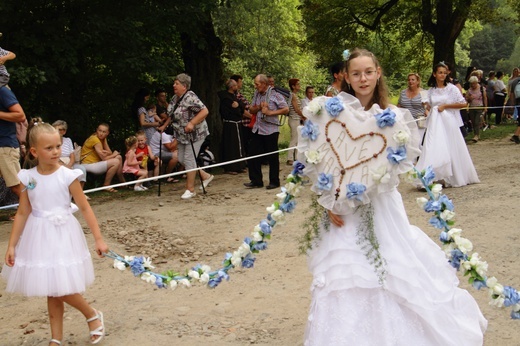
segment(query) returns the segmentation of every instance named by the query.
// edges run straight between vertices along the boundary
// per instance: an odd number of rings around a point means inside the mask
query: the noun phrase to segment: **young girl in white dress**
[[[52,336],[49,345],[62,345],[64,302],[79,310],[87,319],[91,343],[96,344],[100,342],[105,334],[103,314],[90,306],[81,294],[95,280],[92,261],[81,226],[72,213],[80,209],[93,235],[97,254],[101,257],[109,250],[101,235],[97,220],[82,190],[78,177],[83,173],[79,170],[72,170],[63,166],[59,162],[61,154],[61,139],[57,130],[49,124],[39,123],[29,131],[30,152],[37,159],[37,166],[28,170],[21,170],[18,175],[23,189],[8,244],[2,275],[7,281],[6,291],[20,293],[26,296],[46,296]],[[77,205],[71,204],[71,196]]]
[[[379,245],[377,250],[384,261],[384,280],[375,270],[358,235],[360,225],[366,225],[367,219],[359,208],[335,202],[326,206],[323,194],[318,201],[328,210],[329,228],[323,226],[314,247],[309,252],[309,268],[313,275],[312,296],[305,337],[305,346],[340,345],[375,346],[427,345],[431,346],[448,345],[469,346],[482,345],[487,322],[482,315],[476,302],[467,291],[459,288],[455,269],[450,266],[443,251],[422,231],[409,223],[400,194],[396,188],[399,180],[397,178],[382,190],[377,188],[368,195],[372,210],[373,231]],[[351,131],[355,131],[354,119],[367,119],[381,113],[388,107],[402,119],[402,114],[398,108],[390,105],[380,65],[374,55],[370,51],[355,49],[345,62],[346,92],[340,93],[337,98],[341,101],[346,112],[352,115]],[[305,117],[319,121],[328,116],[323,108],[315,118],[310,115],[310,106],[304,109]],[[318,132],[323,135],[327,130],[320,127]],[[406,158],[410,165],[415,156]]]
[[[431,88],[428,91],[428,106],[431,112],[427,118],[427,129],[424,139],[422,152],[416,166],[419,171],[431,165],[438,180],[444,180],[446,186],[459,187],[470,184],[479,183],[479,179],[460,129],[463,124],[460,114],[460,109],[467,106],[467,102],[457,87],[448,81],[448,68],[442,63],[438,63],[433,70],[433,76],[428,83]]]

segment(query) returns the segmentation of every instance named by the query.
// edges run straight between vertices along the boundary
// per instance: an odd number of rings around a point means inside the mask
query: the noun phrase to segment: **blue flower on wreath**
[[[503,293],[505,299],[504,300],[504,306],[507,307],[514,305],[520,302],[520,296],[516,289],[510,286],[504,286]]]
[[[428,186],[432,183],[435,178],[435,174],[433,169],[432,166],[428,166],[424,171],[423,178],[425,182],[425,185]]]
[[[458,270],[459,270],[460,266],[460,261],[462,260],[466,260],[469,258],[459,249],[455,249],[451,251],[451,258],[449,261],[449,262],[452,266]]]
[[[251,254],[249,254],[243,259],[242,263],[242,267],[247,268],[252,268],[256,259],[255,257],[251,256]]]
[[[450,211],[453,211],[454,207],[453,202],[445,195],[441,195],[438,200],[443,206],[444,204],[444,208]]]
[[[261,231],[264,235],[268,235],[271,234],[272,230],[270,225],[266,220],[262,220],[259,224]]]
[[[291,200],[290,202],[284,203],[279,206],[279,209],[283,211],[284,212],[290,213],[295,209],[296,203],[294,200]]]
[[[310,120],[306,120],[302,129],[301,130],[301,134],[303,138],[308,138],[312,141],[316,140],[320,132],[319,130],[319,126],[314,124]]]
[[[399,164],[400,162],[405,160],[407,156],[405,146],[399,146],[398,148],[394,150],[394,149],[390,147],[386,149],[388,153],[387,158],[392,164]]]
[[[351,183],[347,185],[347,193],[346,195],[348,199],[355,199],[359,201],[362,201],[361,196],[366,190],[366,186],[362,184],[358,183]]]
[[[296,175],[303,175],[303,171],[305,167],[305,165],[299,161],[295,161],[293,164],[293,169],[291,173],[291,174]]]
[[[444,227],[444,222],[437,217],[435,216],[431,218],[430,217],[429,224],[438,229],[443,229]],[[441,234],[442,236],[442,233]],[[441,240],[442,242],[442,239]]]
[[[164,288],[167,286],[164,283],[162,278],[160,277],[156,277],[156,281],[155,283],[158,288]]]
[[[450,237],[448,233],[449,232],[443,231],[442,231],[439,237],[440,241],[444,243],[446,243],[450,241]]]
[[[260,251],[268,249],[267,248],[267,242],[261,241],[256,243],[252,246],[252,249]]]
[[[317,188],[321,190],[329,191],[332,189],[333,183],[333,178],[332,174],[320,173],[316,184]]]
[[[132,272],[135,277],[140,276],[144,271],[145,273],[144,265],[144,261],[142,257],[135,257],[130,263],[130,267]]]
[[[375,116],[377,125],[381,128],[387,127],[388,126],[392,127],[395,123],[395,119],[396,115],[390,108],[386,108],[383,112],[376,115]]]
[[[487,287],[485,282],[480,280],[474,280],[472,284],[472,285],[475,289],[480,290],[481,288],[485,288]]]
[[[326,101],[325,106],[326,110],[329,112],[332,117],[336,118],[344,109],[344,107],[341,101],[338,97],[332,97]]]
[[[442,205],[440,201],[433,200],[429,200],[424,206],[424,210],[427,212],[433,212],[440,211],[442,207]]]

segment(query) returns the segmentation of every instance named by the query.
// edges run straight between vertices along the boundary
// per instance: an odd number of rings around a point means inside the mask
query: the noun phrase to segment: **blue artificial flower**
[[[217,276],[213,278],[212,278],[208,281],[208,285],[210,288],[214,288],[218,286],[221,283],[222,279],[221,277]]]
[[[325,106],[326,110],[330,113],[331,116],[335,118],[343,111],[344,107],[341,101],[338,97],[332,97],[326,101]]]
[[[481,288],[485,288],[487,287],[485,282],[480,280],[474,280],[472,284],[472,285],[475,289],[480,290]]]
[[[451,200],[450,201],[446,195],[441,195],[438,200],[438,202],[442,204],[446,210],[453,211],[454,207],[454,206]]]
[[[439,237],[440,241],[444,243],[446,243],[450,242],[450,237],[448,233],[449,232],[443,231],[442,231]]]
[[[375,115],[376,121],[378,126],[381,128],[388,126],[392,127],[395,123],[395,119],[396,115],[390,108],[386,108],[382,113]]]
[[[244,240],[244,244],[245,243],[249,245],[251,244],[252,239],[250,237],[246,237]]]
[[[262,250],[268,249],[267,248],[267,242],[264,242],[263,241],[255,243],[252,247],[252,249],[261,251]]]
[[[435,216],[434,216],[430,218],[429,223],[434,227],[438,229],[443,229],[444,227],[444,221],[439,218]],[[441,235],[442,237],[442,234]],[[442,242],[442,239],[441,240]]]
[[[268,235],[271,234],[272,230],[270,225],[269,224],[266,220],[262,220],[259,224],[261,231],[264,235]]]
[[[433,212],[440,211],[442,207],[442,206],[441,202],[433,200],[429,200],[424,206],[424,210],[427,212]]]
[[[463,260],[467,260],[468,258],[461,250],[457,249],[451,251],[451,258],[449,261],[449,262],[452,266],[458,270],[459,270],[460,266],[460,261]]]
[[[430,165],[423,171],[423,178],[427,186],[428,186],[432,183],[435,178],[435,173]]]
[[[139,276],[145,271],[143,263],[144,263],[143,258],[144,257],[135,257],[130,263],[130,267],[132,272],[135,277]]]
[[[295,209],[296,203],[294,200],[292,200],[286,203],[281,204],[279,208],[281,210],[284,212],[290,213]]]
[[[156,277],[156,281],[155,283],[158,288],[164,288],[167,286],[164,283],[162,278],[160,277]]]
[[[358,183],[351,183],[347,185],[347,193],[346,195],[348,199],[355,199],[359,201],[363,200],[362,199],[361,196],[366,190],[366,186],[362,184]]]
[[[313,124],[311,120],[306,120],[304,124],[304,126],[301,130],[301,134],[303,138],[308,138],[312,141],[315,141],[320,132],[319,131],[319,126]]]
[[[228,281],[230,280],[230,276],[228,275],[226,271],[222,270],[219,270],[218,272],[218,276],[221,278],[226,279],[224,280]]]
[[[503,293],[503,294],[505,298],[504,302],[504,306],[507,307],[514,305],[520,302],[520,296],[516,289],[510,286],[504,286]]]
[[[342,54],[343,60],[343,61],[347,61],[350,55],[350,53],[348,49],[345,49]]]
[[[302,163],[298,161],[295,161],[293,164],[293,169],[291,173],[291,174],[296,175],[303,175],[303,171],[305,167],[306,166]]]
[[[512,319],[520,319],[520,311],[514,312],[516,311],[512,311],[510,316],[511,316]]]
[[[330,191],[332,188],[333,182],[333,178],[332,174],[320,173],[316,184],[317,188],[321,190]]]
[[[247,268],[251,268],[255,265],[254,264],[256,258],[251,256],[251,254],[248,254],[244,259],[242,262],[242,267]]]
[[[387,158],[392,164],[398,164],[402,161],[406,159],[407,155],[406,154],[406,150],[405,146],[399,146],[398,148],[394,150],[394,149],[390,147],[386,149],[388,153]]]

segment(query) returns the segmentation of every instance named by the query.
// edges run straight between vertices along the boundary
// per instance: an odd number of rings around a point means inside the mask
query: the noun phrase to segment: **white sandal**
[[[58,345],[59,346],[61,345],[61,341],[59,341],[56,339],[51,339],[49,343],[54,343]]]
[[[88,324],[89,323],[92,322],[98,319],[101,323],[101,326],[100,326],[95,329],[90,331],[90,336],[91,342],[92,344],[96,344],[100,342],[103,338],[105,335],[105,328],[104,324],[103,313],[100,311],[94,309],[95,312],[96,310],[96,315],[86,320]],[[92,340],[93,335],[94,336],[98,336],[98,338],[94,340]]]

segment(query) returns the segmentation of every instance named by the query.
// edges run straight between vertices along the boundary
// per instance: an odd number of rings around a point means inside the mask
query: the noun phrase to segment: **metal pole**
[[[159,155],[159,175],[161,175],[162,165],[162,132],[158,131],[156,131],[160,134],[160,138]],[[161,179],[159,179],[158,182],[158,195],[160,198],[161,194]]]

